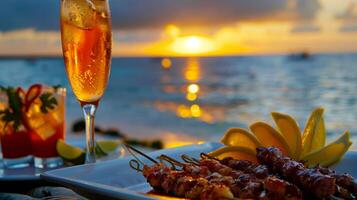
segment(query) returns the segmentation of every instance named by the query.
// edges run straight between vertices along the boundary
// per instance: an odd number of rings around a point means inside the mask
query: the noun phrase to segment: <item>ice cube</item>
[[[100,13],[101,17],[106,18],[108,17],[109,11],[108,2],[104,0],[93,0],[93,2],[95,6],[96,12]]]
[[[62,6],[62,17],[69,23],[77,27],[84,29],[89,29],[95,26],[95,20],[96,10],[95,6],[91,0],[64,0]]]
[[[56,133],[56,131],[55,127],[54,127],[50,124],[44,124],[44,125],[36,129],[36,133],[44,140],[45,140],[50,137]]]

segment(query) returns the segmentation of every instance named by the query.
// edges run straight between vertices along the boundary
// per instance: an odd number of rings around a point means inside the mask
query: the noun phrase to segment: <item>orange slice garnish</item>
[[[248,160],[254,162],[254,163],[258,163],[256,157],[256,153],[252,149],[244,147],[228,146],[226,146],[209,153],[210,156],[215,157],[219,159],[222,159],[227,157],[231,157],[238,160]]]
[[[241,128],[230,128],[225,134],[221,140],[222,143],[228,146],[236,146],[245,147],[251,149],[255,151],[257,147],[262,146],[255,136],[246,130]]]
[[[278,148],[282,151],[284,155],[291,155],[291,153],[287,143],[282,135],[272,127],[268,124],[264,122],[257,122],[251,125],[250,124],[250,129],[253,133],[258,139],[263,146],[268,147],[273,146]]]
[[[302,147],[302,142],[301,137],[302,135],[299,127],[296,121],[290,116],[289,115],[276,112],[272,112],[271,114],[280,132],[283,136],[288,145],[292,155],[290,156],[295,159],[299,159]]]

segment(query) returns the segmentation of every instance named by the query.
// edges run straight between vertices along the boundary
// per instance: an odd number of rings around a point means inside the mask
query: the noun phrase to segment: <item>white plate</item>
[[[129,160],[133,157],[127,157],[120,159],[102,162],[94,164],[83,165],[50,171],[41,174],[42,178],[49,181],[64,185],[76,191],[85,196],[94,198],[117,199],[131,199],[135,200],[144,199],[155,199],[144,194],[151,190],[151,188],[146,182],[146,181],[142,174],[132,169],[128,164]],[[222,145],[218,143],[203,143],[205,144],[187,146],[171,149],[166,149],[150,153],[148,154],[154,158],[162,154],[164,154],[180,160],[180,155],[185,154],[199,158],[198,157],[201,152],[208,152],[218,148]],[[352,176],[357,177],[357,170],[353,166],[357,165],[357,152],[348,152],[345,158],[334,168],[339,172],[349,172]]]

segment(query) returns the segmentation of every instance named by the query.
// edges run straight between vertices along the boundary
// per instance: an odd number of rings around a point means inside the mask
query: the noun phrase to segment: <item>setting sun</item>
[[[172,45],[172,50],[175,52],[182,54],[197,54],[206,53],[214,50],[215,48],[213,41],[212,41],[208,38],[207,38],[200,36],[184,36],[186,37],[182,37],[176,38]]]

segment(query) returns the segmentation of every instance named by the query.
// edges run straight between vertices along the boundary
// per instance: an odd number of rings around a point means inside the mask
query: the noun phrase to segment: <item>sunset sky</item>
[[[325,52],[357,52],[357,0],[218,0],[110,0],[111,5],[114,39],[113,52],[114,56],[176,56],[199,55],[226,55],[287,53],[307,50],[314,53]],[[61,50],[59,28],[59,14],[60,0],[2,0],[0,10],[0,55],[61,55]]]

